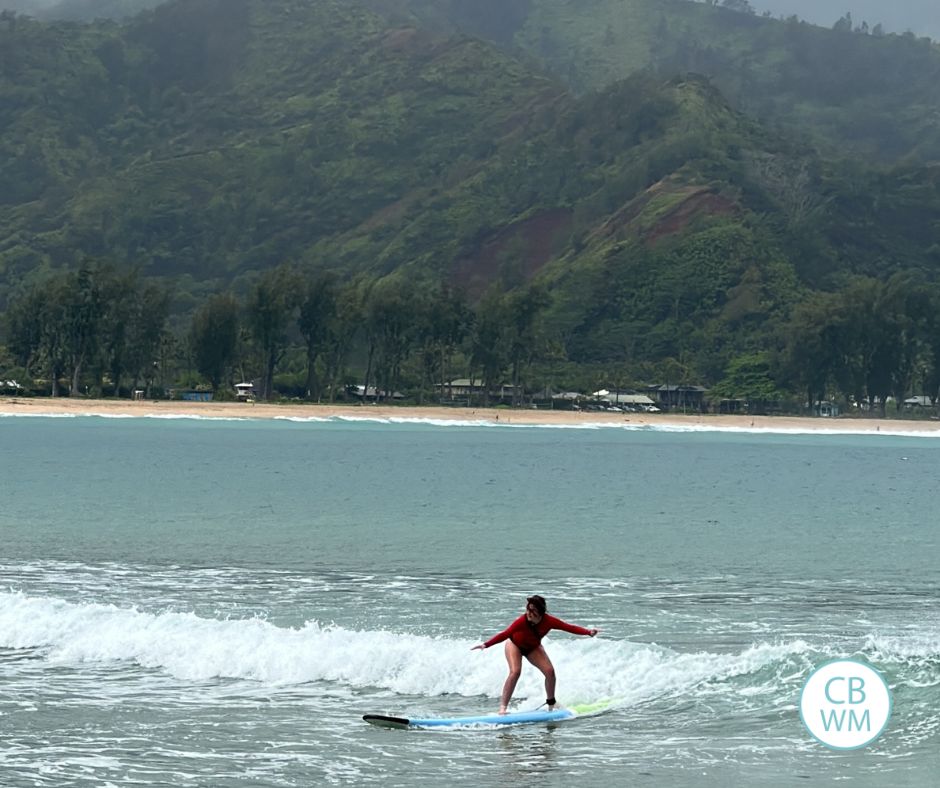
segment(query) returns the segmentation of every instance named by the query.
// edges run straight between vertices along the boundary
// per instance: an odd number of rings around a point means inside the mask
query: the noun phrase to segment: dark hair
[[[527,598],[527,603],[531,605],[538,610],[541,615],[545,614],[547,607],[545,599],[539,595],[534,595]]]

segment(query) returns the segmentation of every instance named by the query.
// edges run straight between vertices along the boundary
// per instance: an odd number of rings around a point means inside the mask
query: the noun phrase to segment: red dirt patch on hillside
[[[387,31],[383,36],[379,45],[384,49],[389,50],[401,50],[407,48],[417,36],[417,30],[413,28],[402,28]]]
[[[651,244],[665,237],[680,233],[697,217],[703,215],[733,215],[738,213],[738,206],[731,200],[707,190],[703,189],[691,195],[677,205],[648,231],[646,235],[647,242]]]
[[[553,257],[567,237],[571,228],[572,212],[567,209],[552,209],[504,228],[482,243],[475,253],[455,261],[451,275],[452,282],[466,290],[471,298],[479,297],[490,284],[507,272],[521,276],[528,282]]]
[[[731,215],[738,212],[738,206],[732,201],[713,192],[706,186],[678,186],[663,179],[623,205],[591,233],[592,237],[642,237],[650,244],[662,238],[682,232],[696,217],[704,214],[713,215]],[[637,226],[637,222],[651,202],[666,191],[681,197],[660,220],[650,227]]]

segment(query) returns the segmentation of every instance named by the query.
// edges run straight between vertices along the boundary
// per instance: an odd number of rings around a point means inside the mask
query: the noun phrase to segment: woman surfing
[[[553,664],[540,642],[549,631],[556,629],[578,635],[595,636],[599,630],[586,628],[568,623],[548,614],[546,602],[542,596],[535,595],[528,597],[524,614],[511,623],[508,628],[484,642],[473,647],[472,650],[482,650],[506,640],[505,651],[509,673],[502,690],[499,711],[500,716],[506,714],[510,700],[521,673],[522,656],[543,673],[545,679],[546,701],[549,712],[556,706],[555,691],[556,679]]]

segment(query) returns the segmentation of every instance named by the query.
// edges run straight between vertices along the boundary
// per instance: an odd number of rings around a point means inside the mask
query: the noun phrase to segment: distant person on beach
[[[541,642],[542,638],[553,629],[594,637],[599,630],[586,628],[568,623],[548,614],[546,602],[542,596],[536,595],[527,598],[525,613],[510,624],[508,628],[483,643],[474,646],[471,650],[482,650],[506,640],[505,653],[509,668],[509,674],[503,686],[498,714],[505,714],[521,672],[523,656],[544,674],[545,679],[546,701],[549,711],[553,710],[556,704],[555,693],[556,680],[554,667]]]

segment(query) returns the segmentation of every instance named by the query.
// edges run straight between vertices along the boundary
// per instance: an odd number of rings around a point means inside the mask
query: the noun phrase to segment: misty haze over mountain
[[[919,36],[927,36],[940,41],[940,0],[896,0],[890,3],[883,0],[750,0],[751,4],[758,13],[769,11],[775,16],[789,16],[794,14],[810,23],[830,27],[848,12],[852,17],[853,23],[856,27],[865,21],[871,29],[879,22],[887,33],[902,33],[909,30]]]
[[[45,10],[57,4],[58,0],[0,0],[0,6],[5,10],[11,10],[23,13],[28,13]]]
[[[889,3],[882,0],[748,0],[757,13],[769,12],[775,17],[795,15],[813,24],[830,27],[847,12],[851,14],[854,26],[867,22],[869,29],[880,23],[886,33],[903,33],[909,30],[919,36],[928,36],[940,42],[940,0],[897,0]],[[119,16],[159,4],[159,0],[0,0],[0,7],[44,16],[51,11],[53,16],[73,16],[80,8],[80,15],[89,19],[98,16]]]

